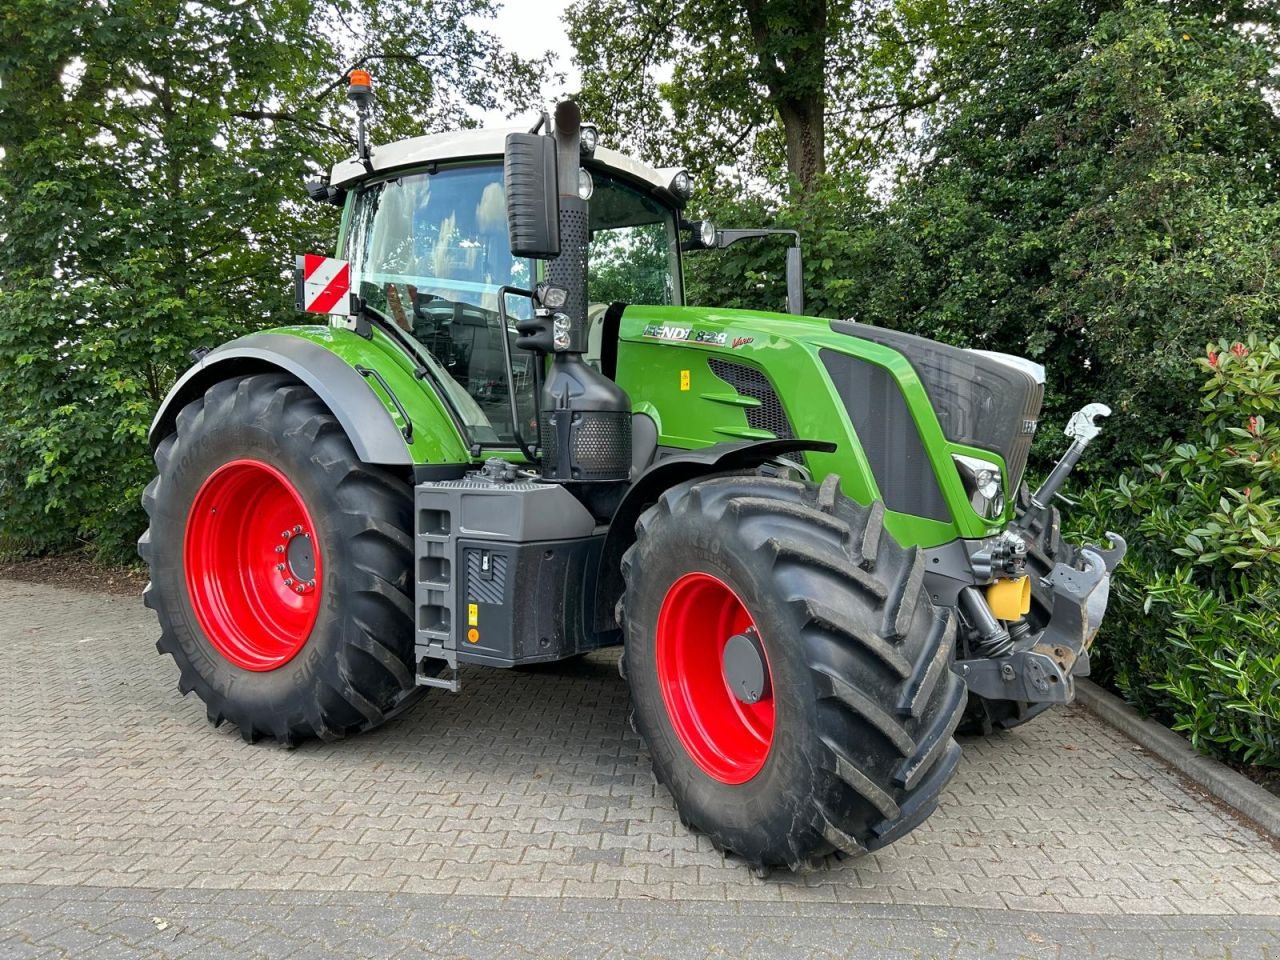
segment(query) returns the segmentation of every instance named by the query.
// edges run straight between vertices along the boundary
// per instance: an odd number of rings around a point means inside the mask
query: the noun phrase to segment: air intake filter
[[[558,482],[592,482],[625,480],[629,478],[631,463],[631,403],[623,390],[583,362],[580,353],[556,353],[543,391],[540,424],[543,479]]]

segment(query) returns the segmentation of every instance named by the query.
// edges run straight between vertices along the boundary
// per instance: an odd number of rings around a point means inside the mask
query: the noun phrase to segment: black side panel
[[[481,540],[459,540],[457,565],[463,576],[458,591],[457,621],[462,625],[458,661],[508,667],[516,664],[556,660],[618,641],[617,631],[594,632],[588,623],[603,535],[579,539],[526,543],[511,543]]]
[[[895,511],[947,522],[952,518],[939,486],[933,467],[928,459],[918,430],[896,381],[887,369],[856,357],[829,350],[821,350],[821,358],[839,393],[868,460],[886,506]]]
[[[602,326],[600,365],[601,372],[611,380],[616,380],[620,323],[626,304],[619,302],[613,302],[607,308],[601,320]]]
[[[751,428],[773,432],[778,439],[791,439],[796,435],[775,389],[764,373],[750,366],[716,357],[708,357],[708,364],[713,374],[734,388],[739,395],[760,401],[760,406],[745,408],[746,418]]]
[[[1028,458],[1043,398],[1043,388],[1031,374],[994,359],[960,348],[900,332],[849,321],[832,321],[833,331],[890,347],[900,352],[910,363],[926,389],[945,436],[953,442],[993,451],[1004,457],[1009,471],[1009,488],[1016,491]]]

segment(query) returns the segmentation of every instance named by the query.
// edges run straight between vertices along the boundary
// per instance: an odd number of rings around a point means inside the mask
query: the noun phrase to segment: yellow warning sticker
[[[468,626],[478,626],[478,604],[472,603],[468,605]]]
[[[690,370],[686,369],[680,370],[680,391],[689,391],[691,387],[691,381]]]

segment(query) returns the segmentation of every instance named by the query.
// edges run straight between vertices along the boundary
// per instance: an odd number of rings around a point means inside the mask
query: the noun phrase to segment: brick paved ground
[[[919,831],[877,855],[762,881],[682,828],[625,721],[626,692],[607,655],[550,673],[466,672],[461,695],[439,693],[380,731],[337,744],[248,747],[231,729],[211,730],[198,700],[178,697],[172,661],[154,654],[155,620],[136,601],[0,580],[0,885],[0,956],[383,956],[437,952],[453,956],[587,956],[848,955],[983,955],[1180,956],[1280,956],[1280,853],[1275,845],[1192,792],[1158,762],[1078,709],[1059,710],[1015,732],[965,744],[965,759],[937,814]]]

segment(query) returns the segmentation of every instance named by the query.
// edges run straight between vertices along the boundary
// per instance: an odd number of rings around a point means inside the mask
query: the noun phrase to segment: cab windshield
[[[534,356],[515,347],[515,321],[532,313],[528,298],[507,295],[508,327],[504,331],[499,312],[499,289],[505,285],[530,289],[540,276],[540,264],[510,254],[501,162],[409,174],[373,183],[355,195],[344,247],[359,294],[367,304],[409,333],[423,347],[426,361],[466,428],[469,442],[493,446],[513,446],[516,440],[508,391],[515,391],[522,435],[528,442],[538,434],[533,418]],[[680,270],[675,214],[643,191],[605,173],[593,172],[595,191],[590,201],[588,363],[600,355],[600,319],[611,302],[666,304],[680,303]],[[502,339],[507,337],[514,379],[509,383]]]

